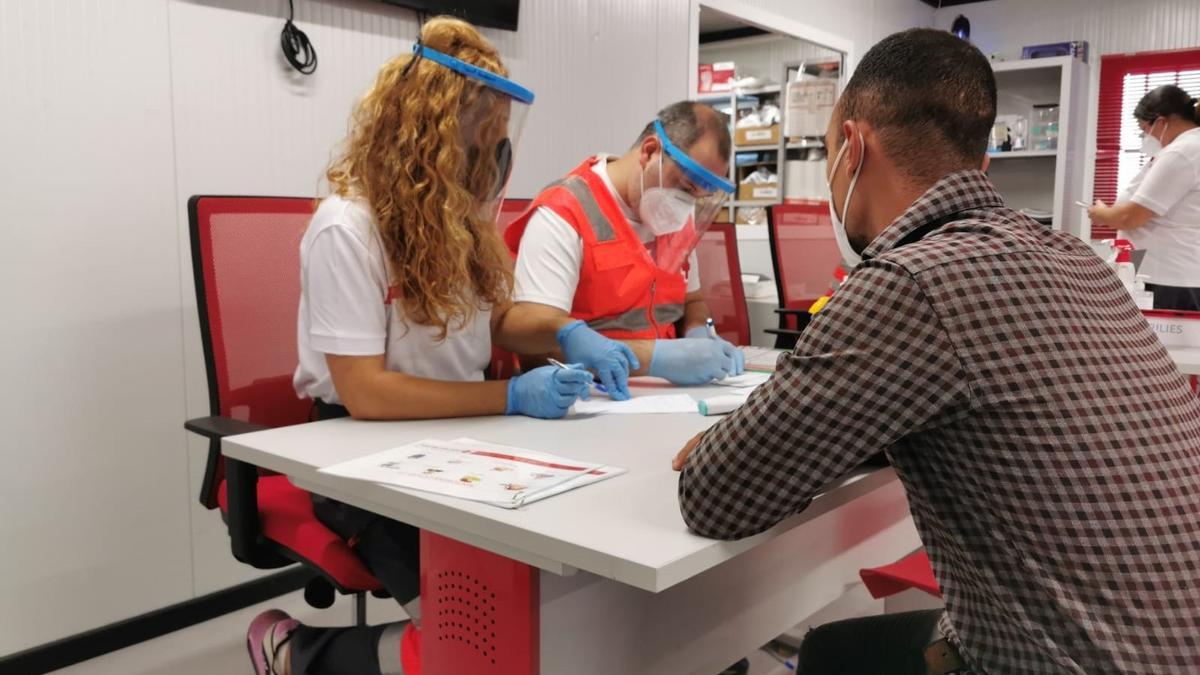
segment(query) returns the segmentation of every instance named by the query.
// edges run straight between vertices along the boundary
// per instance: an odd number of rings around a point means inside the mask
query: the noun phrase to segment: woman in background
[[[1165,85],[1148,92],[1135,108],[1134,115],[1143,133],[1143,151],[1151,160],[1122,191],[1114,205],[1108,207],[1098,200],[1088,213],[1093,223],[1116,228],[1139,249],[1146,249],[1146,257],[1138,272],[1148,276],[1147,289],[1153,291],[1155,308],[1200,311],[1200,129],[1196,100],[1178,86]]]

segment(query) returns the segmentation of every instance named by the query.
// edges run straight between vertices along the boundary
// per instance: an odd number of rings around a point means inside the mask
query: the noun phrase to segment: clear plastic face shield
[[[644,189],[639,207],[639,215],[643,223],[658,236],[652,246],[652,256],[659,268],[671,273],[679,272],[687,258],[735,189],[729,180],[710,171],[671,142],[660,121],[655,121],[655,131],[662,147],[659,159],[659,187]],[[683,180],[678,186],[666,187],[664,183],[663,160],[664,155],[680,169]]]
[[[530,106],[535,98],[532,91],[504,77],[418,43],[414,47],[414,62],[423,58],[450,69],[481,85],[465,92],[463,105],[459,118],[460,133],[467,151],[466,188],[479,197],[484,216],[495,222],[512,172],[514,159]]]

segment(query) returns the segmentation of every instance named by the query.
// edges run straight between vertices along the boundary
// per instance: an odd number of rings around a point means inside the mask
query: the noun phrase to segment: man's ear
[[[650,158],[657,152],[661,152],[661,143],[655,134],[651,134],[642,140],[640,144],[638,157],[639,165],[643,168],[650,162]]]
[[[851,177],[861,164],[865,150],[865,140],[862,135],[860,126],[855,120],[847,120],[842,123],[842,130],[847,146],[840,169],[846,172],[847,178]]]

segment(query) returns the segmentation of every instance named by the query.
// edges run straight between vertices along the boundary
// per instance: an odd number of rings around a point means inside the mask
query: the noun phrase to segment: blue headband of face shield
[[[513,99],[525,104],[531,104],[534,99],[534,92],[502,76],[425,46],[419,42],[414,44],[413,51],[415,58],[426,58],[438,64],[451,69],[469,78],[507,95]]]
[[[660,120],[656,120],[654,124],[655,131],[666,154],[678,164],[685,174],[695,185],[708,192],[722,191],[726,193],[732,193],[735,189],[734,184],[722,177],[709,171],[672,143],[665,131]]]

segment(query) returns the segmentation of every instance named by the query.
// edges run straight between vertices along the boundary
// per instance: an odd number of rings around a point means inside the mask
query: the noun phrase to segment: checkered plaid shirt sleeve
[[[794,353],[781,356],[777,373],[740,409],[708,430],[679,477],[679,499],[686,523],[701,535],[735,539],[760,532],[807,505],[817,492],[874,453],[885,450],[902,481],[946,603],[945,631],[978,671],[992,673],[1200,673],[1200,404],[1112,271],[1079,239],[1045,228],[1006,208],[984,175],[968,170],[941,179],[863,251],[864,261],[805,332]]]

